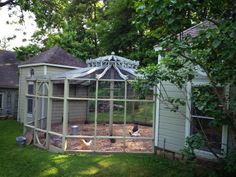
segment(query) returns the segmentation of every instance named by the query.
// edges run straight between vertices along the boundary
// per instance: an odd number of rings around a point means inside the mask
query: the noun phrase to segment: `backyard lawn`
[[[62,176],[69,176],[73,177],[80,176],[89,176],[130,177],[152,177],[156,176],[163,177],[193,177],[197,176],[201,177],[208,176],[214,176],[216,172],[205,167],[202,167],[191,164],[181,163],[181,162],[164,159],[155,155],[127,154],[111,154],[107,155],[97,154],[85,154],[87,153],[79,154],[54,154],[37,148],[32,146],[20,147],[15,143],[15,137],[22,134],[22,126],[13,120],[0,120],[0,177],[14,177],[18,176],[21,177]]]

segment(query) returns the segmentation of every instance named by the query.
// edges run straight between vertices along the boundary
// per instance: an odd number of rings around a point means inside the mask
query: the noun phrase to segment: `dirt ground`
[[[87,139],[77,138],[67,138],[67,150],[92,150],[96,149],[96,151],[101,152],[124,152],[122,151],[129,152],[153,152],[153,144],[152,140],[141,140],[129,139],[124,141],[123,139],[96,139],[97,140],[86,138]],[[94,136],[94,124],[82,124],[70,123],[68,127],[68,134],[70,135],[72,134],[72,130],[71,126],[76,125],[78,126],[78,135],[90,136]],[[140,137],[152,137],[152,127],[148,126],[138,125]],[[97,124],[97,136],[109,136],[109,124]],[[113,136],[123,136],[124,126],[123,124],[113,124]],[[51,144],[58,147],[61,147],[61,138],[55,136],[51,136]],[[52,131],[60,133],[62,132],[62,124],[54,124],[52,127]],[[133,129],[133,124],[126,124],[125,134],[127,137],[131,137],[129,131]]]

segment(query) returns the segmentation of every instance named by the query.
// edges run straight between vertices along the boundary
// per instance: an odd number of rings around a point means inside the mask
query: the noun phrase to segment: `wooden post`
[[[45,110],[45,98],[40,98],[41,103],[40,101],[41,106],[40,121],[40,127],[41,129],[45,129],[44,125],[43,127],[44,122]],[[41,97],[43,95],[44,97],[45,93],[45,83],[41,81],[40,86],[42,90],[42,92]]]
[[[38,113],[39,109],[38,104],[39,106],[38,101],[38,81],[36,81],[35,84],[35,103],[34,107],[35,111],[34,120],[35,128],[38,128],[38,121],[39,111]],[[34,144],[36,144],[36,133],[37,133],[35,129],[34,130]]]
[[[47,111],[47,122],[46,129],[47,127],[46,143],[46,147],[49,148],[50,142],[50,136],[48,132],[52,130],[51,129],[52,113],[52,90],[53,92],[52,87],[52,82],[50,79],[48,82],[48,96],[47,100],[48,98],[47,102],[48,100]]]
[[[28,91],[28,82],[26,82],[27,84],[26,83],[27,87],[27,88],[24,93],[24,97],[23,100],[24,98],[23,102],[27,103],[24,105],[23,120],[24,126],[23,134],[27,133],[26,132],[26,127],[25,126],[27,123],[27,116],[28,118],[27,113],[28,99],[26,95]],[[19,115],[19,112],[18,113]]]
[[[62,134],[63,132],[62,143],[62,148],[64,152],[67,148],[67,142],[66,137],[68,129],[68,103],[69,87],[69,83],[67,77],[64,81],[64,95],[63,110],[63,130]]]

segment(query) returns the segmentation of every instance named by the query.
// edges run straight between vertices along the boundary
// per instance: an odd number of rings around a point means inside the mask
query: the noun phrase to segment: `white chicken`
[[[134,124],[134,125],[131,131],[129,131],[130,136],[137,137],[141,136],[140,132],[139,134],[138,124]]]
[[[89,149],[89,148],[92,144],[92,140],[89,140],[88,142],[84,139],[80,139],[80,144],[81,142],[82,149]]]

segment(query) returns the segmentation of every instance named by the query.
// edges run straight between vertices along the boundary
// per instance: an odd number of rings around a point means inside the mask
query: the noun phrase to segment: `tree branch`
[[[2,7],[6,5],[14,4],[14,0],[8,0],[4,2],[0,2],[0,7]]]

